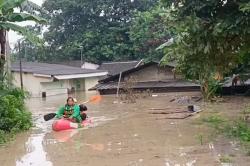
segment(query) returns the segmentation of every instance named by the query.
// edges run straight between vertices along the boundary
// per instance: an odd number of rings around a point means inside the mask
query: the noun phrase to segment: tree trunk
[[[209,101],[211,98],[212,97],[213,97],[209,90],[209,78],[204,77],[200,80],[201,84],[200,87],[201,85],[201,92],[203,97],[205,101]]]
[[[0,29],[0,50],[1,48],[0,57],[0,77],[1,81],[3,81],[4,73],[4,67],[6,59],[5,55],[6,53],[6,30],[2,29]]]
[[[207,102],[208,98],[208,83],[204,82],[205,83],[201,84],[201,92],[203,96],[203,97]]]
[[[220,81],[222,81],[224,78],[223,74],[221,73],[223,72],[217,71],[215,74],[215,75],[214,79]]]

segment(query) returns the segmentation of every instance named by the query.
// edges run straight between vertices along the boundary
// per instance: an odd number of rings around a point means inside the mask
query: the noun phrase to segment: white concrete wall
[[[42,92],[46,92],[46,95],[49,96],[68,93],[67,92],[67,88],[71,89],[73,86],[78,91],[87,91],[98,83],[99,77],[94,77],[77,79],[63,80],[61,80],[53,82],[53,79],[49,78],[39,77],[35,76],[31,73],[25,73],[27,74],[23,74],[23,81],[24,89],[30,93],[32,97],[42,97]],[[13,83],[18,87],[20,87],[20,76],[19,72],[13,72],[13,79],[14,77]]]
[[[23,73],[23,82],[24,90],[28,91],[31,95],[33,97],[39,97],[41,96],[42,88],[40,82],[51,82],[52,80],[51,78],[37,77],[33,76],[33,74],[31,73]],[[12,72],[13,80],[13,84],[17,86],[17,87],[21,87],[20,78],[20,73],[18,72]]]
[[[98,84],[98,79],[99,81],[100,77],[88,77],[90,78],[85,78],[75,79],[65,80],[67,83],[69,89],[72,89],[70,88],[74,87],[76,91],[89,91],[87,90],[93,87],[97,84]]]
[[[63,94],[67,93],[68,84],[66,83],[68,83],[66,79],[66,81],[64,80],[58,80],[60,81],[52,82],[42,82],[40,83],[42,88],[41,89],[40,95],[42,92],[46,92],[46,95],[49,96],[61,94]]]
[[[23,80],[24,90],[28,91],[32,97],[42,97],[42,92],[46,92],[46,95],[49,96],[68,93],[67,92],[67,88],[70,87],[69,82],[68,80],[62,80],[54,82],[52,78],[39,77],[35,76],[31,73],[23,73]],[[12,72],[13,78],[14,78],[13,83],[18,87],[22,86],[21,85],[20,80],[20,76],[19,72]]]
[[[98,84],[98,81],[100,77],[93,77],[89,78],[85,78],[85,89],[83,90],[88,91],[88,89],[92,88],[93,87],[97,84]]]
[[[70,79],[69,82],[69,88],[73,87],[76,89],[74,90],[81,91],[85,90],[85,79],[83,78],[79,78],[81,79]]]
[[[86,69],[96,69],[100,66],[99,65],[86,62],[81,66],[81,68]]]
[[[77,89],[75,90],[82,91],[89,91],[87,90],[93,87],[97,84],[98,84],[98,79],[99,81],[100,77],[89,77],[89,78],[73,79],[68,81],[71,83],[69,83],[71,87],[75,87]],[[77,84],[80,84],[80,90],[77,85]]]

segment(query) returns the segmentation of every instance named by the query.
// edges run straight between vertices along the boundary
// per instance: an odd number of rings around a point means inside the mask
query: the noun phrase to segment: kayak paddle
[[[44,116],[44,120],[47,121],[53,119],[56,115],[56,113],[50,113],[45,115]]]
[[[88,101],[82,103],[86,104],[84,103],[90,103],[88,102],[92,103],[96,103],[100,101],[101,101],[102,97],[99,95],[94,95],[96,96],[92,96]],[[45,115],[44,116],[44,120],[47,121],[51,120],[52,119],[56,116],[56,113],[49,113]]]
[[[92,96],[88,101],[84,102],[83,103],[83,104],[91,102],[89,103],[96,103],[100,101],[101,101],[102,98],[101,95],[94,95],[96,96]]]

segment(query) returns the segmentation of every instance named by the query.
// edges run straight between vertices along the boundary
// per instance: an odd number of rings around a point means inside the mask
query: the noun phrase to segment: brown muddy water
[[[0,148],[0,165],[3,166],[211,166],[228,165],[245,166],[250,165],[250,158],[245,155],[244,151],[238,142],[221,136],[215,136],[210,128],[203,124],[197,123],[202,118],[214,114],[222,114],[229,117],[236,117],[244,106],[249,103],[250,99],[241,97],[225,98],[224,102],[211,104],[197,103],[204,111],[186,119],[166,119],[166,115],[161,115],[150,114],[150,108],[166,108],[172,111],[186,109],[186,103],[168,102],[176,96],[195,96],[200,95],[197,93],[171,93],[167,94],[161,94],[139,100],[134,104],[126,104],[118,102],[114,96],[104,96],[102,102],[95,104],[87,104],[88,108],[88,113],[93,119],[93,125],[88,128],[58,132],[51,131],[51,125],[53,120],[46,122],[43,119],[43,115],[50,112],[55,112],[58,107],[64,104],[67,95],[49,97],[45,100],[37,98],[32,98],[27,101],[27,105],[33,116],[35,126],[29,131],[18,135],[14,141]],[[76,97],[79,103],[86,100],[93,94],[78,93]],[[221,163],[219,160],[225,156],[230,156],[230,163]]]

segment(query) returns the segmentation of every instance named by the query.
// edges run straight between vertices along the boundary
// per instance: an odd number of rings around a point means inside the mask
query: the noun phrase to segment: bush
[[[232,163],[232,159],[231,161],[230,156],[224,155],[225,156],[221,156],[219,160],[221,161],[219,162],[226,163]]]
[[[235,138],[241,142],[250,153],[250,126],[249,122],[245,119],[245,117],[249,110],[249,108],[243,110],[243,117],[239,118],[236,120],[235,121],[231,120],[226,120],[219,116],[213,115],[203,119],[204,120],[202,121],[207,123],[216,130],[217,133],[223,133],[227,136],[233,138]]]
[[[250,143],[250,128],[246,122],[240,120],[235,122],[234,123],[227,126],[226,130],[229,136],[237,138],[242,141],[248,143]]]
[[[205,122],[209,124],[214,128],[218,130],[223,130],[224,126],[226,122],[226,120],[221,117],[217,115],[213,115],[206,118],[203,118],[203,122]]]
[[[17,88],[9,87],[1,85],[0,88],[0,105],[1,103],[0,110],[0,143],[3,143],[7,141],[9,136],[12,136],[17,133],[23,131],[28,130],[32,125],[31,117],[31,113],[27,111],[26,112],[24,101],[25,97],[25,93],[21,90]]]

